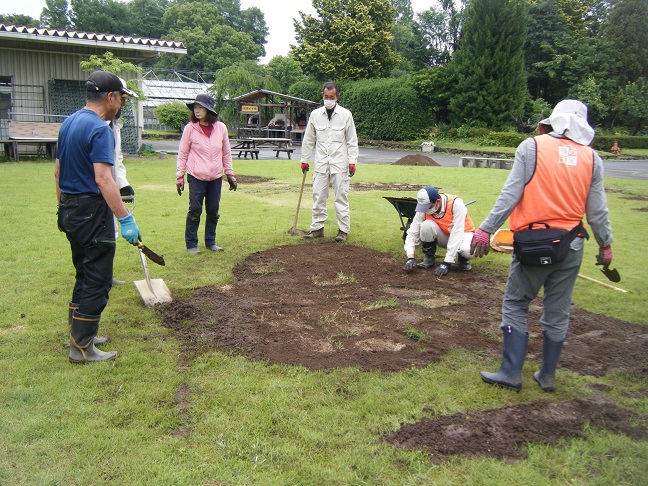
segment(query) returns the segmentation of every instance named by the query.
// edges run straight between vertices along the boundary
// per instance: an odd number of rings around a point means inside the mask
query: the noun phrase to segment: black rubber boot
[[[522,333],[516,330],[511,326],[506,326],[503,330],[503,354],[500,369],[495,373],[481,372],[481,376],[482,380],[490,384],[496,385],[515,390],[520,391],[522,383],[522,370],[525,359],[529,338],[528,333]]]
[[[117,352],[102,352],[95,347],[93,340],[97,333],[100,319],[100,315],[87,315],[79,313],[77,310],[73,312],[69,336],[70,340],[69,361],[72,363],[79,363],[84,364],[90,362],[97,362],[115,359]]]
[[[470,271],[472,268],[470,261],[460,255],[458,255],[458,269],[464,271]]]
[[[437,246],[435,242],[422,242],[423,261],[417,264],[417,268],[428,269],[433,267],[435,263],[436,251]]]
[[[555,385],[555,373],[560,356],[564,341],[565,340],[557,342],[549,339],[543,330],[543,355],[541,368],[538,372],[534,373],[534,379],[544,391],[549,392],[554,391]]]
[[[72,302],[69,303],[68,324],[68,331],[72,330],[71,329],[72,323],[72,318],[73,312],[79,308],[79,304]],[[110,336],[94,336],[94,345],[100,345],[104,344],[110,340]]]

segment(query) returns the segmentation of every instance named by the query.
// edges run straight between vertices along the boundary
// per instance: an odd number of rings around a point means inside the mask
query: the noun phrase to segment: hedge
[[[618,136],[596,135],[593,141],[592,145],[596,150],[609,151],[616,140],[621,150],[626,149],[648,149],[648,136]]]

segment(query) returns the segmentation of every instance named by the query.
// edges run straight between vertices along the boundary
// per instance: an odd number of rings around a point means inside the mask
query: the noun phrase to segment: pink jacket
[[[176,178],[182,178],[186,172],[203,181],[211,181],[227,175],[233,175],[232,160],[227,129],[224,123],[217,121],[213,126],[213,130],[209,139],[204,133],[197,123],[190,122],[184,128],[178,151]]]

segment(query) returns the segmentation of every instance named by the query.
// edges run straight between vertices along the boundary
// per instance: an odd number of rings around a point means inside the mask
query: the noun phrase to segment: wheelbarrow
[[[383,197],[394,206],[398,213],[401,224],[400,230],[403,231],[403,240],[406,240],[407,232],[416,214],[417,199],[409,197],[403,197],[399,198],[393,197]]]

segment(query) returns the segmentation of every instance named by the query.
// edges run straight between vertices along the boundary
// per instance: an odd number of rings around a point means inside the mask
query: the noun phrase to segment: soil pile
[[[440,164],[435,161],[430,157],[420,154],[411,154],[403,157],[391,165],[419,166],[440,166]]]

